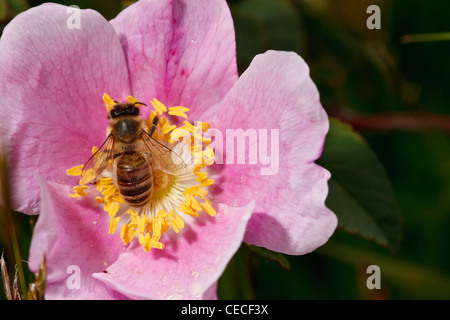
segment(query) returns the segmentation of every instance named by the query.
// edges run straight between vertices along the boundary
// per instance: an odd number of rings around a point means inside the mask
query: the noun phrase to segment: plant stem
[[[401,43],[406,44],[410,43],[425,42],[447,41],[450,41],[450,32],[444,32],[440,33],[433,33],[415,34],[405,35],[401,37]]]
[[[1,152],[0,157],[0,174],[1,182],[0,180],[4,210],[3,210],[5,217],[5,224],[7,231],[8,229],[9,240],[11,244],[14,257],[17,267],[20,286],[22,292],[22,296],[26,294],[26,285],[24,273],[18,240],[14,223],[13,212],[11,209],[11,205],[9,183],[8,171],[5,154]]]
[[[443,114],[437,114],[421,112],[419,113],[408,113],[404,112],[371,114],[343,113],[344,112],[336,113],[330,112],[330,115],[350,124],[354,129],[359,131],[382,132],[394,131],[417,132],[428,132],[435,131],[447,133],[450,133],[450,116]]]

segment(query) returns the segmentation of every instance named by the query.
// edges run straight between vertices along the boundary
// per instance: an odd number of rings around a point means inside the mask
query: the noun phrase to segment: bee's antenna
[[[147,104],[140,102],[134,102],[133,105],[139,104],[140,105],[147,106]]]

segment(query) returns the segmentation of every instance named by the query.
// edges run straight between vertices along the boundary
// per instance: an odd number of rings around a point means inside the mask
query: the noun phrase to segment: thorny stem
[[[433,33],[415,34],[405,35],[401,37],[401,42],[404,44],[420,42],[427,42],[446,41],[450,41],[450,32],[444,32],[440,33]]]
[[[18,272],[19,281],[22,295],[26,294],[26,285],[23,267],[21,258],[19,245],[13,218],[13,212],[11,209],[11,203],[10,199],[8,170],[6,160],[4,153],[0,153],[0,182],[2,194],[3,203],[4,207],[2,211],[4,212],[6,229],[9,230],[9,240],[11,244],[17,268]]]
[[[423,112],[419,113],[391,113],[369,114],[368,115],[342,112],[330,112],[330,115],[350,124],[354,129],[359,131],[380,132],[398,131],[415,132],[419,132],[438,131],[446,133],[450,133],[450,118],[448,115],[427,113]]]

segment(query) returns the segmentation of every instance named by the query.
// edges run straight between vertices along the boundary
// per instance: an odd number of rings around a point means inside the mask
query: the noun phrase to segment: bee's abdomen
[[[134,206],[142,206],[150,199],[152,192],[152,177],[150,165],[145,157],[138,153],[124,153],[117,164],[117,181],[120,192],[125,201]]]

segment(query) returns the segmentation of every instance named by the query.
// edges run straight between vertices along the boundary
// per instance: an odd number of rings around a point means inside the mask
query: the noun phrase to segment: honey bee
[[[184,172],[186,165],[182,158],[170,149],[152,137],[156,129],[159,119],[156,115],[154,118],[150,130],[146,132],[146,125],[140,114],[139,105],[146,105],[140,102],[122,103],[116,103],[111,109],[108,114],[109,125],[108,130],[109,134],[102,145],[85,164],[82,171],[82,177],[87,183],[95,180],[106,170],[112,171],[114,175],[114,180],[123,199],[132,206],[140,207],[146,204],[152,196],[154,188],[154,182],[155,170],[160,170],[168,174],[175,174]],[[93,170],[94,175],[86,173],[91,169]]]

